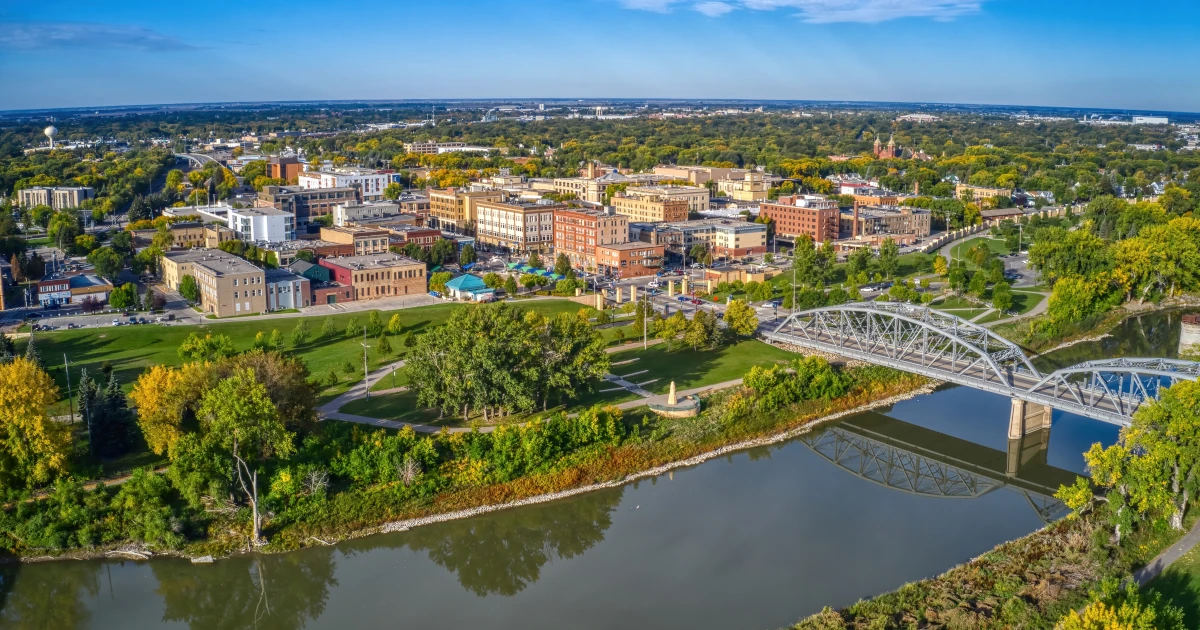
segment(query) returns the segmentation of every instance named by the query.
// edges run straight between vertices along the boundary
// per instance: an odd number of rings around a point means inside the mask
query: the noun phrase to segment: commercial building
[[[640,241],[664,246],[667,254],[677,257],[682,261],[690,257],[690,251],[696,244],[703,244],[713,257],[730,259],[765,253],[767,248],[768,225],[733,219],[703,219],[676,223],[656,224],[631,224],[631,235]]]
[[[977,186],[960,183],[955,186],[955,193],[958,198],[965,199],[969,196],[976,201],[987,199],[998,196],[1003,197],[1011,197],[1014,189],[982,186]]]
[[[664,222],[679,222],[688,220],[688,204],[684,199],[665,198],[648,195],[627,196],[619,192],[611,201],[612,207],[616,213],[628,217],[629,222],[643,222],[647,223]]]
[[[741,178],[734,178],[717,180],[717,190],[736,201],[765,201],[768,197],[768,185],[765,181],[762,173],[754,172],[748,172]]]
[[[183,221],[172,224],[168,228],[172,236],[172,246],[180,248],[216,248],[221,243],[237,239],[235,232],[224,225],[214,224],[206,224],[196,221]],[[158,230],[138,230],[133,232],[134,242],[137,246],[150,246]]]
[[[288,266],[298,259],[300,252],[307,251],[315,257],[346,256],[354,254],[354,244],[343,244],[317,239],[305,239],[303,240],[292,240],[262,244],[258,247],[263,251],[275,255],[276,263],[280,266]]]
[[[414,215],[420,218],[421,223],[426,223],[430,213],[430,199],[423,195],[408,193],[404,193],[394,201],[399,205],[401,213]]]
[[[460,142],[445,142],[419,141],[404,143],[403,145],[406,153],[410,154],[427,155],[435,155],[444,152],[448,149],[460,149],[466,147],[466,143]]]
[[[277,209],[273,207],[254,207],[250,208],[231,208],[228,213],[228,227],[232,229],[239,239],[248,241],[277,242],[295,239],[296,235],[295,216],[292,212]]]
[[[339,204],[334,207],[333,218],[333,224],[340,227],[364,221],[395,218],[402,214],[399,204],[392,202],[368,202],[364,203],[353,203]]]
[[[98,302],[105,302],[113,288],[112,284],[106,280],[95,275],[85,274],[67,276],[57,273],[47,277],[38,283],[37,287],[39,304],[43,306],[67,304],[80,304],[90,297]]]
[[[669,179],[686,180],[696,186],[704,186],[707,182],[739,178],[750,172],[745,169],[698,166],[688,166],[660,165],[653,169],[653,174]]]
[[[554,212],[554,250],[557,255],[566,255],[574,268],[592,271],[597,268],[596,253],[597,246],[625,243],[629,241],[629,217],[605,211],[568,208],[563,208]]]
[[[910,196],[875,187],[868,187],[866,188],[859,188],[854,192],[850,194],[854,200],[853,206],[883,206],[898,205]]]
[[[424,263],[407,257],[393,254],[370,256],[352,256],[320,259],[319,264],[330,269],[333,280],[338,283],[353,288],[353,299],[358,300],[374,299],[386,297],[423,294],[427,291],[426,268]]]
[[[266,173],[268,177],[278,179],[287,184],[293,184],[298,181],[298,177],[302,170],[302,166],[296,157],[271,157],[267,164],[267,169]]]
[[[392,171],[381,171],[372,169],[356,168],[338,168],[303,172],[298,175],[298,186],[305,190],[326,189],[357,188],[360,192],[360,199],[366,201],[382,200],[384,191],[391,182]]]
[[[1166,125],[1170,123],[1168,117],[1149,116],[1132,116],[1132,123],[1136,125]]]
[[[95,198],[95,190],[90,187],[34,187],[17,190],[17,202],[19,207],[30,208],[40,205],[49,206],[56,210],[79,208],[83,201]]]
[[[191,262],[191,270],[200,288],[200,307],[202,311],[222,317],[251,313],[261,313],[267,310],[264,273],[262,269],[236,256],[215,256],[196,259]]]
[[[531,203],[507,203],[488,201],[482,201],[476,204],[477,217],[476,236],[478,242],[491,248],[521,253],[547,253],[552,249],[554,242],[554,212],[564,207],[559,205],[545,202]]]
[[[321,227],[320,232],[320,240],[352,247],[354,256],[360,256],[387,253],[389,245],[389,235],[388,231],[380,229],[346,226],[348,227]]]
[[[160,261],[160,274],[164,284],[171,290],[178,290],[182,277],[188,275],[195,276],[193,268],[194,263],[198,261],[207,261],[227,259],[241,259],[234,255],[220,250],[212,249],[189,249],[184,250],[165,252]]]
[[[411,242],[417,245],[428,248],[443,238],[441,231],[437,229],[412,225],[396,224],[394,225],[379,226],[388,232],[392,244],[401,247]]]
[[[309,306],[311,299],[311,285],[309,279],[283,269],[269,269],[264,272],[266,291],[266,307],[268,311],[288,309],[297,309]]]
[[[267,186],[259,193],[256,203],[256,207],[271,207],[294,214],[296,230],[306,229],[313,218],[332,214],[336,206],[340,204],[360,202],[357,190],[353,188],[303,189],[297,187]]]
[[[776,236],[792,240],[804,235],[810,236],[816,244],[838,239],[840,212],[837,203],[824,197],[809,195],[782,196],[775,202],[765,202],[760,205],[760,215],[770,218],[774,224]]]
[[[610,275],[622,278],[642,277],[656,274],[662,267],[665,250],[664,245],[653,245],[639,241],[605,245],[597,245],[596,250],[597,274]]]
[[[710,193],[707,188],[702,187],[675,185],[656,185],[653,186],[630,187],[623,192],[623,196],[627,199],[658,202],[671,201],[684,201],[689,213],[700,213],[709,209]],[[615,196],[613,206],[619,208]]]
[[[471,191],[459,189],[435,189],[429,191],[429,214],[432,226],[446,231],[466,233],[473,233],[477,219],[477,205],[482,202],[503,202],[504,192],[493,190]]]
[[[297,275],[308,279],[313,283],[325,283],[331,280],[330,270],[328,268],[302,260],[295,260],[286,266],[288,270]]]
[[[877,235],[908,235],[918,238],[928,237],[931,232],[931,215],[929,211],[915,208],[894,206],[865,206],[840,211],[839,220],[839,237],[844,239]]]

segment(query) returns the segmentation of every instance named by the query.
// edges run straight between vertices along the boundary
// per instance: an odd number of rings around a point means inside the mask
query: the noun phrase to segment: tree
[[[378,337],[384,331],[384,326],[379,311],[375,310],[371,310],[368,316],[368,320],[365,328],[368,336],[373,337]]]
[[[945,277],[949,271],[946,258],[940,255],[935,255],[933,262],[933,271],[937,276]]]
[[[324,319],[320,333],[322,338],[330,338],[336,333],[336,326],[331,316]]]
[[[459,262],[464,265],[476,262],[477,256],[475,249],[473,245],[468,244],[463,247],[459,257]]]
[[[982,271],[978,271],[972,275],[968,288],[968,292],[975,297],[982,297],[986,291],[987,285],[986,279],[984,274]]]
[[[345,330],[345,336],[348,338],[353,339],[359,336],[363,329],[364,328],[358,324],[357,317],[351,317],[348,321]]]
[[[542,269],[542,263],[539,256],[537,252],[531,252],[528,260],[527,265],[535,269]]]
[[[273,329],[271,332],[268,346],[278,352],[283,351],[285,347],[284,335],[277,329]]]
[[[25,273],[24,265],[25,259],[20,255],[16,253],[13,253],[10,260],[10,268],[15,282],[22,283],[27,280]]]
[[[677,311],[669,317],[658,321],[655,327],[657,338],[665,341],[668,351],[673,350],[674,343],[680,339],[688,328],[689,322],[681,311]]]
[[[310,332],[308,322],[306,318],[300,318],[293,330],[291,336],[293,347],[300,347],[308,340]]]
[[[89,383],[91,391],[86,390],[81,378],[80,393],[80,409],[87,421],[93,454],[107,458],[116,457],[128,451],[133,444],[134,435],[133,418],[127,404],[125,396],[114,373],[110,372],[106,386],[101,390],[94,382]]]
[[[794,250],[793,264],[795,277],[798,282],[804,284],[814,284],[818,281],[816,272],[818,252],[811,236],[805,234],[796,238],[796,246]]]
[[[504,284],[499,275],[493,272],[489,272],[483,276],[483,280],[486,287],[494,289],[503,288],[503,284]]]
[[[1111,578],[1103,581],[1091,596],[1091,601],[1081,612],[1073,609],[1055,626],[1056,630],[1186,630],[1184,611],[1170,601],[1164,601],[1161,593],[1153,590],[1142,592],[1132,580],[1123,591],[1119,591],[1119,582]]]
[[[136,290],[136,285],[132,283],[127,283],[112,290],[109,296],[109,302],[115,309],[136,308],[139,304],[139,299]]]
[[[753,335],[756,331],[759,323],[755,310],[742,300],[732,300],[725,310],[725,322],[728,327],[735,335],[748,337]]]
[[[569,257],[563,253],[559,253],[556,259],[553,272],[561,276],[565,276],[572,271],[572,266]]]
[[[1001,281],[993,286],[992,293],[992,306],[1000,312],[1005,313],[1012,309],[1014,300],[1010,285],[1006,282]]]
[[[689,257],[696,261],[701,261],[704,259],[708,252],[707,246],[703,243],[696,243],[689,251]]]
[[[189,363],[178,368],[156,365],[149,368],[138,378],[130,394],[130,398],[138,409],[137,422],[150,449],[160,455],[167,453],[171,446],[184,434],[183,424],[194,412],[201,396],[207,387],[209,376],[208,370],[202,363]]]
[[[297,251],[296,255],[296,259],[311,263],[315,263],[315,256],[313,252],[309,250],[301,250]]]
[[[386,334],[380,334],[376,346],[376,350],[380,356],[386,356],[392,353],[392,347]]]
[[[390,335],[400,335],[404,329],[399,313],[394,313],[387,323],[386,330]]]
[[[204,397],[200,406],[199,416],[205,428],[205,442],[227,454],[235,463],[233,479],[251,506],[252,514],[252,544],[260,544],[260,521],[257,479],[260,465],[271,457],[286,459],[294,452],[293,437],[280,420],[275,406],[267,395],[266,388],[256,380],[252,371],[247,369],[238,372],[216,384]]]
[[[899,268],[899,245],[890,237],[886,237],[880,245],[879,259],[878,259],[881,272],[889,279],[895,275]]]
[[[706,311],[698,310],[694,315],[683,336],[684,342],[695,350],[702,348],[714,348],[720,343],[720,331],[717,325],[717,318]]]
[[[516,295],[518,288],[517,283],[513,276],[509,275],[505,280],[503,286],[506,294],[511,295]]]
[[[873,256],[871,249],[868,247],[859,247],[850,254],[847,260],[846,271],[848,276],[856,276],[861,273],[865,273],[869,271]]]
[[[34,336],[31,334],[27,342],[24,357],[25,360],[33,364],[44,371],[45,365],[36,346]]]
[[[409,330],[404,338],[404,346],[410,349],[416,345],[417,341],[415,331]]]
[[[453,275],[449,272],[438,272],[433,274],[429,278],[429,286],[430,290],[440,293],[444,293],[446,290],[446,284],[453,279]]]
[[[197,333],[191,333],[181,344],[178,350],[179,356],[186,361],[213,361],[235,355],[236,351],[230,337],[222,334],[207,334],[202,337]]]
[[[393,201],[399,198],[403,192],[403,186],[397,182],[390,182],[385,188],[383,192],[384,199],[393,200]]]
[[[53,420],[48,413],[49,406],[58,400],[59,390],[50,377],[34,362],[19,358],[0,365],[0,465],[0,484],[5,488],[28,488],[42,485],[67,472],[71,449],[70,426]]]

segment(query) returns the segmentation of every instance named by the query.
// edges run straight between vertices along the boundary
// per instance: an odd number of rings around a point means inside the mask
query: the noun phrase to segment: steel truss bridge
[[[850,473],[884,487],[920,496],[954,499],[975,499],[1001,489],[1021,495],[1042,521],[1048,523],[1066,514],[1069,509],[1053,496],[1060,485],[1073,483],[1075,473],[1046,465],[1044,460],[1048,441],[1034,447],[1033,462],[1022,457],[1020,440],[1010,444],[1010,450],[1017,447],[1019,466],[1014,466],[1013,455],[998,451],[878,414],[866,414],[802,435],[801,439],[814,453]]]
[[[889,367],[1046,406],[1120,426],[1128,426],[1135,411],[1145,401],[1157,398],[1160,389],[1181,380],[1196,380],[1200,375],[1200,362],[1151,358],[1122,358],[1086,362],[1048,374],[1041,374],[1018,346],[983,327],[927,307],[889,302],[847,304],[794,313],[776,328],[762,335],[770,342],[808,348]]]

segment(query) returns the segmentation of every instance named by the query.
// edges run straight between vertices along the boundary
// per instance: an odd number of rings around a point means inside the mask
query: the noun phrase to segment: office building
[[[611,198],[611,206],[617,214],[626,216],[630,222],[644,222],[646,223],[687,221],[689,214],[687,201],[683,199],[667,198],[650,195],[640,195],[628,196],[623,193],[619,193]]]
[[[332,214],[336,206],[340,204],[360,202],[357,191],[353,188],[303,189],[297,187],[265,186],[258,196],[256,207],[271,207],[294,214],[295,220],[295,230],[306,230],[313,218]]]
[[[399,204],[392,202],[367,202],[363,203],[353,203],[339,204],[334,207],[333,219],[334,226],[344,226],[365,221],[395,218],[402,214]]]
[[[996,187],[978,186],[960,183],[955,186],[956,197],[966,200],[969,197],[976,202],[998,196],[1001,197],[1011,198],[1014,189]],[[894,204],[870,204],[873,205],[896,205]]]
[[[688,213],[700,213],[709,209],[710,199],[710,193],[708,189],[703,187],[676,185],[655,185],[653,186],[631,187],[624,191],[623,196],[628,199],[637,199],[647,201],[686,201]]]
[[[792,240],[804,235],[811,237],[816,244],[837,240],[839,231],[839,218],[840,212],[837,203],[824,197],[809,195],[782,196],[775,202],[765,202],[760,205],[760,216],[770,218],[774,224],[776,237]]]
[[[389,245],[389,234],[387,230],[371,228],[345,226],[347,227],[321,227],[320,232],[320,240],[353,247],[353,255],[358,256],[387,253]]]
[[[384,190],[391,182],[392,171],[380,171],[372,169],[356,168],[350,168],[323,169],[316,171],[305,171],[298,175],[298,186],[304,190],[356,188],[360,191],[359,199],[363,201],[375,201],[383,199]]]
[[[425,263],[395,254],[354,256],[320,259],[319,264],[330,269],[333,281],[353,289],[353,299],[361,300],[410,295],[424,294],[427,290],[426,269]]]
[[[604,211],[569,208],[563,208],[554,212],[554,250],[556,255],[566,255],[574,268],[593,271],[597,268],[596,251],[599,246],[625,243],[629,241],[629,217]]]
[[[309,306],[311,299],[311,285],[309,279],[283,269],[269,269],[264,272],[264,281],[266,288],[266,307],[268,311],[291,309],[297,309]]]
[[[277,242],[296,239],[295,216],[290,212],[281,210],[271,207],[253,207],[251,208],[231,208],[228,213],[228,226],[236,235],[239,239],[252,242]]]
[[[431,226],[446,231],[469,234],[474,232],[477,219],[476,206],[481,202],[503,202],[504,192],[493,190],[469,191],[461,189],[434,189],[429,191],[429,214]]]
[[[202,311],[222,317],[251,313],[261,313],[267,310],[265,291],[264,273],[262,269],[236,256],[229,255],[222,257],[215,256],[196,259],[191,262],[191,271],[199,286],[201,296],[200,307]]]
[[[60,210],[80,207],[83,201],[95,198],[95,190],[90,187],[34,187],[16,190],[18,207],[30,208],[41,205],[48,206],[56,210]]]
[[[762,173],[754,172],[747,172],[743,177],[717,180],[717,190],[725,196],[736,201],[757,202],[767,200],[769,187]]]
[[[476,206],[477,213],[476,238],[480,244],[493,248],[523,254],[532,252],[547,253],[552,249],[554,241],[554,212],[564,207],[549,202],[525,203],[507,203],[487,201],[481,201]]]
[[[596,245],[597,274],[626,278],[641,277],[655,274],[661,269],[665,252],[665,246],[636,241],[616,244]]]
[[[296,157],[271,157],[267,163],[267,169],[266,173],[268,177],[277,179],[286,184],[294,184],[298,181],[298,177],[302,171],[302,166]]]
[[[767,249],[768,225],[734,219],[724,219],[716,218],[673,223],[649,224],[630,224],[631,238],[653,244],[664,245],[666,253],[683,261],[690,259],[691,249],[698,244],[703,244],[714,259],[732,259],[765,253]]]
[[[445,142],[423,141],[409,142],[403,144],[405,152],[409,154],[428,155],[435,155],[444,152],[449,149],[460,149],[466,147],[466,143],[460,142]]]
[[[666,179],[679,180],[686,180],[695,186],[704,186],[707,182],[741,178],[750,172],[746,169],[699,166],[686,166],[660,165],[653,168],[653,173]]]
[[[918,238],[928,237],[931,232],[931,215],[929,211],[915,208],[894,206],[864,206],[840,211],[839,238],[852,238],[876,235],[908,235]]]

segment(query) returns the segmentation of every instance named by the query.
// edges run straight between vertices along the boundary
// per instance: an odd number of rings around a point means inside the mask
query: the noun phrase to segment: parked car
[[[442,297],[440,293],[436,291],[430,291],[429,293],[432,297],[436,298],[440,298]]]
[[[769,302],[769,305],[774,308],[779,308],[783,305],[781,300],[773,300]]]
[[[690,303],[697,306],[703,305],[703,301],[699,299],[693,299],[690,299]]]
[[[690,298],[686,296],[677,296],[677,298],[676,298],[679,302],[684,303],[690,301]]]
[[[119,319],[116,319],[112,320],[112,325],[115,326],[119,326],[121,325],[121,321]]]
[[[144,324],[148,323],[148,320],[144,317],[139,317],[138,319],[138,323],[140,324]]]

